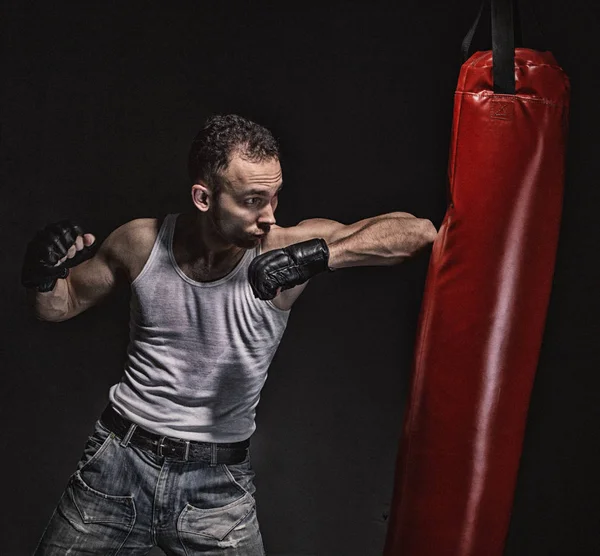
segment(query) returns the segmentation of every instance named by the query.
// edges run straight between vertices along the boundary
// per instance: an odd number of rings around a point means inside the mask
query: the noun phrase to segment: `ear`
[[[209,210],[211,197],[209,188],[202,182],[192,185],[192,199],[194,204],[200,211],[205,212]]]

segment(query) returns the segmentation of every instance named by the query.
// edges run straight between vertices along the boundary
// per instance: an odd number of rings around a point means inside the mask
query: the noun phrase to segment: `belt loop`
[[[190,441],[188,440],[185,441],[185,446],[184,461],[188,461],[190,446]]]
[[[217,444],[215,443],[211,443],[211,457],[210,466],[213,467],[217,465]]]
[[[129,444],[132,437],[137,427],[136,423],[132,423],[129,428],[128,431],[125,436],[122,440],[120,444],[121,447],[126,448]]]

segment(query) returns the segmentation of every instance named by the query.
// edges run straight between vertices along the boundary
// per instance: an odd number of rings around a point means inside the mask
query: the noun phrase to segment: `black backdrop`
[[[206,115],[236,111],[271,128],[282,144],[285,188],[278,213],[279,224],[291,225],[307,217],[327,217],[346,222],[388,211],[404,210],[440,223],[445,209],[446,166],[454,87],[460,64],[460,44],[477,10],[478,0],[430,4],[323,1],[318,8],[284,2],[51,2],[4,1],[2,17],[1,167],[2,283],[2,556],[30,554],[79,456],[85,440],[107,399],[108,387],[119,379],[127,338],[127,291],[67,323],[38,323],[28,312],[18,276],[25,244],[37,228],[62,217],[75,218],[101,239],[126,220],[188,209],[190,196],[185,166],[188,145]],[[409,377],[413,340],[427,262],[426,256],[399,267],[354,269],[315,279],[296,306],[263,393],[253,445],[259,514],[269,555],[374,556],[381,554],[391,496],[394,462]],[[598,26],[600,11],[593,1],[535,2],[545,39],[531,33],[531,40],[551,49],[572,80],[572,114],[564,214],[553,293],[533,397],[506,556],[600,554],[599,424],[597,227],[594,222],[599,202]],[[474,44],[487,49],[484,34]]]

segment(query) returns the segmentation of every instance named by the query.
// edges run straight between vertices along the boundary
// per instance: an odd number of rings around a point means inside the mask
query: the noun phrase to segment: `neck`
[[[215,267],[227,266],[238,261],[244,250],[226,241],[218,231],[211,217],[199,212],[182,214],[178,221],[174,241],[177,245],[177,250],[187,264],[194,265],[201,265],[208,269]]]

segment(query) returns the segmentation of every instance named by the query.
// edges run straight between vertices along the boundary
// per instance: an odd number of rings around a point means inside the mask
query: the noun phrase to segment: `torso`
[[[131,284],[130,319],[130,341],[127,351],[124,379],[110,389],[109,399],[120,413],[140,426],[161,435],[208,442],[234,442],[248,438],[253,431],[255,410],[268,368],[285,328],[289,314],[254,298],[246,277],[248,266],[257,249],[246,250],[239,264],[221,280],[201,284],[184,273],[174,255],[173,242],[176,221],[174,215],[169,215],[159,228],[156,220],[135,221],[124,226],[115,239],[120,261],[129,252],[128,272],[134,274],[134,266],[144,265]],[[149,253],[147,246],[153,236],[155,241]]]

